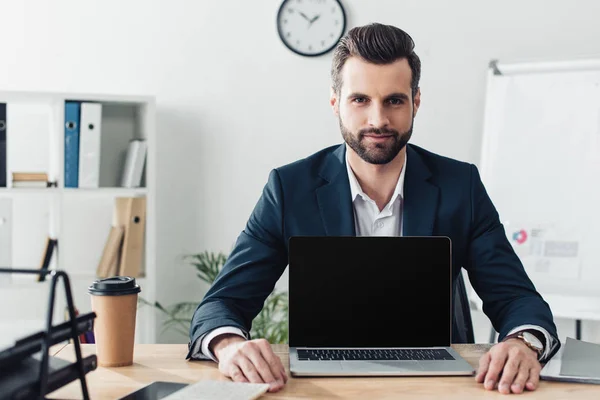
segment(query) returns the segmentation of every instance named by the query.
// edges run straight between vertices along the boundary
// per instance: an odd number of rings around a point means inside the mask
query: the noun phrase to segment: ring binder
[[[0,392],[13,398],[13,394],[7,393],[10,389],[18,392],[20,398],[29,398],[36,397],[43,400],[47,394],[78,378],[80,380],[83,399],[88,400],[89,396],[85,374],[95,369],[97,364],[95,355],[83,358],[78,338],[79,334],[88,330],[95,316],[93,312],[76,317],[69,278],[66,272],[58,270],[44,270],[0,268],[0,273],[10,273],[46,275],[51,275],[46,326],[45,330],[18,340],[14,346],[0,353],[0,370],[4,370],[0,377]],[[68,311],[70,320],[55,326],[52,325],[56,287],[59,278],[63,280]],[[71,363],[49,357],[49,348],[53,345],[69,339],[73,339],[77,362]],[[37,381],[31,379],[32,372],[40,368]],[[50,367],[51,360],[53,365],[59,365],[54,374],[50,374]],[[34,354],[41,351],[41,360],[37,359]],[[25,387],[19,387],[18,382],[24,382]],[[13,368],[6,369],[7,365]],[[20,364],[13,367],[16,362]],[[26,377],[31,378],[27,382]]]

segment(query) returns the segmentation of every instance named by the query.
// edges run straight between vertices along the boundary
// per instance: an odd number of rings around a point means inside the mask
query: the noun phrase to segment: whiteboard
[[[480,171],[485,187],[498,211],[508,239],[537,289],[550,304],[555,316],[579,318],[583,315],[588,319],[600,319],[600,61],[583,61],[574,63],[492,65],[488,75]]]

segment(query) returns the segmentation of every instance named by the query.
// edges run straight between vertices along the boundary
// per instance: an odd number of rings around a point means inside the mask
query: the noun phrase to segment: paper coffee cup
[[[117,276],[96,281],[87,289],[91,296],[92,310],[97,314],[94,323],[94,332],[98,365],[106,367],[116,367],[132,365],[134,345],[136,315],[138,294],[141,290],[134,278]]]

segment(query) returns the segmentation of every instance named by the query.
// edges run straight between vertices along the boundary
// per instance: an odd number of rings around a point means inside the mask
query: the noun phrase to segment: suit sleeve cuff
[[[554,338],[549,334],[547,330],[539,326],[535,325],[521,325],[511,330],[506,336],[514,333],[525,330],[535,330],[542,333],[545,339],[544,350],[539,358],[539,362],[545,360],[551,352],[554,347],[555,343],[554,342]]]
[[[230,326],[226,326],[217,328],[209,332],[198,340],[195,348],[194,353],[201,353],[205,359],[210,359],[218,363],[218,361],[214,354],[209,350],[209,346],[212,340],[218,336],[224,334],[235,334],[247,339],[246,335],[244,333],[241,329],[234,327]]]

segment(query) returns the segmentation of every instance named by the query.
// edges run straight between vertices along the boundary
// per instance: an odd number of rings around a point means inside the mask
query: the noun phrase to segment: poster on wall
[[[533,281],[547,279],[563,279],[578,281],[582,278],[582,263],[580,251],[581,241],[581,236],[576,228],[568,228],[564,226],[557,226],[553,224],[545,223],[504,223],[508,239],[528,274]]]

